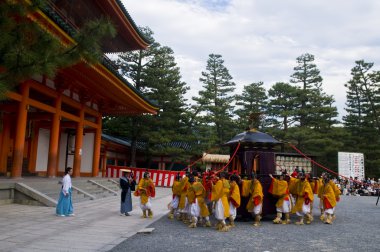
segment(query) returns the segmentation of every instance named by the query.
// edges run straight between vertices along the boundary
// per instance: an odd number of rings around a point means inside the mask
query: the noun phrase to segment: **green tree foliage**
[[[300,108],[300,104],[298,98],[301,91],[298,87],[291,86],[290,84],[281,82],[276,83],[269,89],[268,94],[269,97],[268,114],[272,119],[272,126],[283,129],[286,132],[290,126],[294,124],[296,120],[296,115],[295,111]]]
[[[267,109],[267,97],[265,88],[263,87],[264,83],[262,82],[258,82],[256,83],[252,83],[248,85],[244,86],[243,91],[241,95],[236,95],[236,106],[239,107],[235,110],[235,114],[239,117],[237,122],[240,131],[245,130],[249,125],[249,118],[251,113],[264,113]],[[263,126],[263,121],[261,125],[255,125],[256,129]]]
[[[101,18],[97,20],[89,21],[73,36],[76,44],[68,46],[63,46],[58,39],[42,28],[38,23],[31,21],[28,17],[29,14],[46,7],[46,1],[39,0],[29,3],[22,1],[1,1],[0,6],[0,29],[2,34],[0,37],[0,65],[3,69],[0,73],[0,98],[4,98],[6,92],[19,84],[19,83],[36,75],[45,75],[52,78],[58,69],[64,68],[74,64],[83,59],[90,63],[94,63],[98,61],[103,54],[101,50],[101,42],[102,38],[116,35],[116,30],[108,19]]]
[[[380,163],[380,157],[379,159],[380,149],[380,120],[379,115],[380,103],[379,88],[380,72],[372,70],[374,64],[360,60],[355,62],[356,64],[351,71],[352,78],[344,85],[347,87],[347,99],[346,106],[347,115],[343,117],[344,123],[347,129],[351,134],[351,140],[349,144],[359,152],[365,152],[365,159],[366,171],[369,176],[380,175],[379,167]]]
[[[310,54],[304,54],[296,58],[297,64],[294,68],[294,72],[291,76],[291,83],[299,84],[301,89],[299,96],[300,107],[297,111],[297,116],[301,127],[307,126],[317,128],[317,129],[328,128],[337,122],[335,118],[338,116],[337,108],[333,105],[334,101],[333,97],[324,93],[321,87],[323,78],[320,75],[320,71],[314,63],[314,56]]]
[[[126,116],[108,119],[105,125],[105,129],[111,134],[124,136],[132,140],[131,162],[130,166],[135,166],[135,162],[136,146],[138,141],[144,142],[146,147],[145,151],[147,162],[151,159],[152,155],[167,155],[171,157],[173,161],[183,161],[188,159],[190,154],[184,144],[194,141],[188,126],[187,104],[184,96],[189,88],[186,85],[181,79],[180,70],[175,61],[173,50],[154,41],[153,32],[147,27],[140,30],[154,43],[146,50],[134,51],[121,54],[116,63],[123,75],[132,80],[137,90],[144,93],[146,97],[157,104],[160,108],[157,115],[153,116],[149,115],[135,116],[134,117]]]
[[[235,89],[235,83],[231,80],[233,79],[228,70],[224,65],[224,61],[221,55],[215,54],[210,54],[207,62],[206,71],[203,71],[200,80],[203,84],[203,90],[199,91],[199,95],[192,98],[196,102],[195,111],[200,113],[199,119],[201,123],[209,124],[214,129],[212,135],[216,135],[216,137],[211,136],[210,139],[216,139],[215,144],[222,144],[232,136],[234,135],[232,126],[233,106],[234,96],[232,93]]]

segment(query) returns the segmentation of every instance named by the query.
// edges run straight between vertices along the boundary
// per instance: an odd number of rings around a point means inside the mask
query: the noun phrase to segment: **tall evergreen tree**
[[[154,39],[152,30],[148,27],[139,27],[140,31],[152,42],[149,48],[145,50],[140,50],[121,53],[115,63],[118,67],[122,75],[129,79],[139,92],[144,93],[150,91],[151,84],[146,81],[148,69],[150,68],[160,46]],[[143,141],[143,133],[149,130],[147,122],[148,118],[147,116],[120,116],[115,118],[109,118],[105,121],[104,125],[105,130],[112,134],[126,137],[131,140],[131,147],[130,166],[135,167],[136,165],[136,154],[138,141]]]
[[[344,85],[348,88],[346,106],[347,115],[343,117],[344,123],[345,125],[352,135],[350,144],[356,146],[356,151],[359,150],[365,154],[365,161],[366,173],[371,176],[380,174],[378,168],[380,164],[379,152],[380,142],[380,120],[379,116],[380,102],[380,92],[379,88],[380,72],[372,70],[374,64],[360,60],[355,62],[356,64],[351,71],[352,78]]]
[[[36,75],[45,75],[49,77],[53,77],[57,70],[74,64],[83,59],[91,63],[97,63],[100,58],[103,54],[101,48],[101,40],[105,37],[114,36],[117,32],[109,20],[101,18],[97,20],[89,21],[78,31],[72,35],[76,44],[68,46],[63,46],[60,42],[58,38],[49,33],[36,22],[32,21],[28,15],[40,9],[46,8],[46,1],[38,0],[29,2],[23,1],[1,1],[0,6],[0,29],[2,33],[0,37],[0,65],[3,69],[0,73],[0,98],[4,98],[6,92],[19,84],[19,83]]]
[[[256,83],[252,83],[248,85],[244,86],[242,94],[236,96],[236,105],[238,108],[235,112],[238,117],[238,124],[241,131],[249,126],[249,117],[251,113],[265,113],[267,110],[267,97],[265,88],[263,87],[264,83],[262,82],[258,82]],[[257,125],[257,127],[261,127],[264,125]]]
[[[148,163],[152,155],[165,154],[172,156],[173,160],[183,160],[188,158],[188,154],[180,144],[188,140],[192,141],[187,124],[187,116],[186,111],[187,105],[184,96],[188,89],[187,85],[181,79],[180,70],[175,62],[174,53],[169,47],[162,46],[154,40],[152,31],[148,27],[139,29],[153,42],[150,48],[134,52],[122,53],[116,63],[119,67],[123,75],[132,80],[137,90],[144,93],[147,98],[157,103],[160,108],[156,116],[145,115],[141,116],[113,118],[107,122],[105,128],[110,133],[124,136],[132,140],[131,153],[131,167],[136,165],[135,158],[137,142],[142,141],[146,143],[146,147],[145,152]],[[178,145],[173,145],[176,141]]]
[[[272,119],[274,126],[278,125],[281,128],[286,132],[291,125],[296,121],[295,116],[295,111],[300,108],[299,98],[300,88],[292,86],[288,83],[278,82],[271,87],[268,92],[269,97],[268,114]]]
[[[155,147],[152,150],[152,154],[169,154],[173,161],[188,159],[190,155],[183,148],[179,148],[172,145],[174,143],[192,142],[191,134],[187,125],[188,118],[186,113],[187,107],[186,100],[184,96],[189,88],[185,85],[187,84],[181,80],[180,70],[175,61],[173,49],[165,46],[158,48],[157,53],[149,65],[146,74],[145,82],[150,83],[150,91],[146,94],[148,98],[155,101],[159,104],[160,108],[158,115],[153,117],[148,117],[150,131],[143,132],[150,145]]]
[[[314,63],[314,56],[310,54],[303,54],[297,58],[297,66],[293,68],[295,72],[292,74],[290,83],[300,84],[301,90],[299,100],[301,105],[299,110],[297,111],[298,115],[299,123],[301,127],[307,126],[319,129],[330,128],[335,123],[337,123],[336,118],[338,114],[336,107],[332,105],[334,101],[333,97],[324,93],[322,89],[322,78],[320,75],[320,71]]]
[[[213,126],[217,141],[215,144],[221,144],[230,138],[233,133],[231,134],[233,110],[232,102],[234,101],[234,97],[232,93],[235,89],[235,83],[231,80],[233,79],[228,70],[224,65],[224,61],[221,55],[217,54],[210,54],[207,62],[206,71],[203,71],[200,80],[203,84],[204,90],[199,91],[199,96],[192,99],[196,102],[197,110],[204,113],[201,117],[204,121],[203,122]]]

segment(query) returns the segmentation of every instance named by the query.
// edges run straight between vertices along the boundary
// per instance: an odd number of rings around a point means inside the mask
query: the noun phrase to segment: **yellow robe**
[[[262,204],[264,195],[263,194],[263,189],[261,184],[259,180],[256,179],[255,178],[251,184],[251,196],[247,204],[246,209],[250,212],[252,212],[255,206]],[[256,200],[256,204],[255,202]]]
[[[181,193],[181,182],[179,181],[174,181],[172,188],[172,190],[173,196],[177,196],[180,197]]]
[[[297,197],[295,206],[292,210],[293,213],[298,212],[302,212],[302,207],[304,202],[306,197],[310,202],[311,205],[314,199],[314,195],[309,182],[306,179],[303,181],[299,179],[297,179],[295,184],[296,196]]]
[[[224,217],[226,218],[230,216],[229,210],[229,206],[228,197],[230,189],[230,185],[228,181],[227,180],[223,178],[218,180],[214,186],[213,184],[212,191],[211,200],[214,201],[219,201],[217,200],[221,199],[223,205],[224,211]]]
[[[242,189],[241,193],[242,197],[248,197],[250,193],[251,184],[251,180],[249,180],[243,179],[242,182]]]
[[[289,184],[289,193],[295,196],[297,194],[296,185],[297,179],[292,177],[290,177]]]
[[[324,179],[320,178],[315,182],[318,183],[318,189],[317,196],[322,199],[322,193],[321,188],[323,185],[323,180]]]
[[[324,185],[320,188],[319,193],[321,196],[322,201],[323,199],[323,203],[324,209],[332,208],[336,206],[336,197],[335,195],[333,186],[329,183],[325,184],[322,184]]]
[[[332,187],[333,188],[336,199],[336,201],[339,201],[340,199],[341,192],[337,185],[331,180],[330,179],[329,183]]]
[[[145,205],[148,201],[149,197],[153,197],[155,196],[151,194],[154,192],[155,188],[153,181],[149,178],[142,178],[139,182],[137,189],[135,193],[135,196],[140,196],[141,202],[141,204]]]
[[[180,195],[180,199],[178,208],[180,209],[184,209],[185,207],[188,188],[190,187],[190,183],[188,181],[189,178],[187,177],[183,177],[180,181],[180,187],[179,185]]]
[[[206,191],[202,183],[198,182],[195,182],[189,187],[187,195],[189,203],[190,204],[194,203],[196,197],[199,206],[200,208],[200,215],[201,217],[205,217],[209,216],[209,211],[207,206],[205,202]]]
[[[235,208],[237,208],[239,207],[241,202],[239,201],[241,200],[240,196],[240,192],[239,187],[235,181],[231,181],[230,184],[230,192],[229,199],[232,204],[233,204]]]
[[[289,200],[289,196],[288,185],[287,181],[283,180],[279,180],[274,178],[273,177],[272,182],[270,189],[270,193],[274,196],[278,198],[279,198],[276,204],[277,209],[278,208],[281,208],[283,205],[285,199]]]

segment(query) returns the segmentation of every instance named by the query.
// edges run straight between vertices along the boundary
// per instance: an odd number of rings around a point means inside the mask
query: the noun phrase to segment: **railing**
[[[128,169],[132,171],[134,175],[134,177],[137,183],[138,183],[141,178],[143,177],[144,172],[148,171],[150,174],[150,178],[152,179],[155,184],[155,186],[166,187],[170,187],[174,184],[175,177],[179,172],[181,177],[185,174],[185,171],[176,171],[158,170],[154,169],[138,168],[122,166],[118,166],[108,165],[106,171],[106,177],[111,178],[117,178],[121,177],[122,173],[121,169]]]

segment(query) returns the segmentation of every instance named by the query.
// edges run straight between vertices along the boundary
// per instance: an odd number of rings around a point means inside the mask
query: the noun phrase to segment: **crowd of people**
[[[189,225],[190,228],[194,228],[200,225],[207,227],[211,227],[210,216],[213,215],[217,222],[215,226],[217,230],[224,232],[235,226],[234,222],[238,212],[245,211],[252,215],[253,219],[253,225],[259,227],[262,215],[264,195],[263,188],[257,176],[253,173],[250,179],[242,178],[236,174],[229,174],[225,172],[217,173],[208,172],[201,175],[197,171],[182,177],[178,174],[172,188],[173,195],[173,199],[168,206],[170,210],[168,218],[173,219],[175,218]],[[278,199],[276,205],[277,216],[273,221],[274,224],[291,224],[290,214],[296,214],[298,217],[296,225],[310,224],[313,220],[313,209],[314,193],[320,200],[319,206],[321,213],[321,220],[327,224],[332,224],[335,218],[335,209],[336,205],[339,200],[341,193],[338,187],[330,178],[329,174],[324,174],[319,178],[312,178],[303,171],[292,172],[291,176],[285,171],[276,178],[270,174],[271,180],[271,184],[268,192]]]
[[[337,184],[343,195],[366,196],[377,196],[380,190],[380,179],[376,180],[373,178],[364,179],[360,180],[357,177],[353,178],[351,177],[349,178],[338,177],[333,180],[335,184]]]

